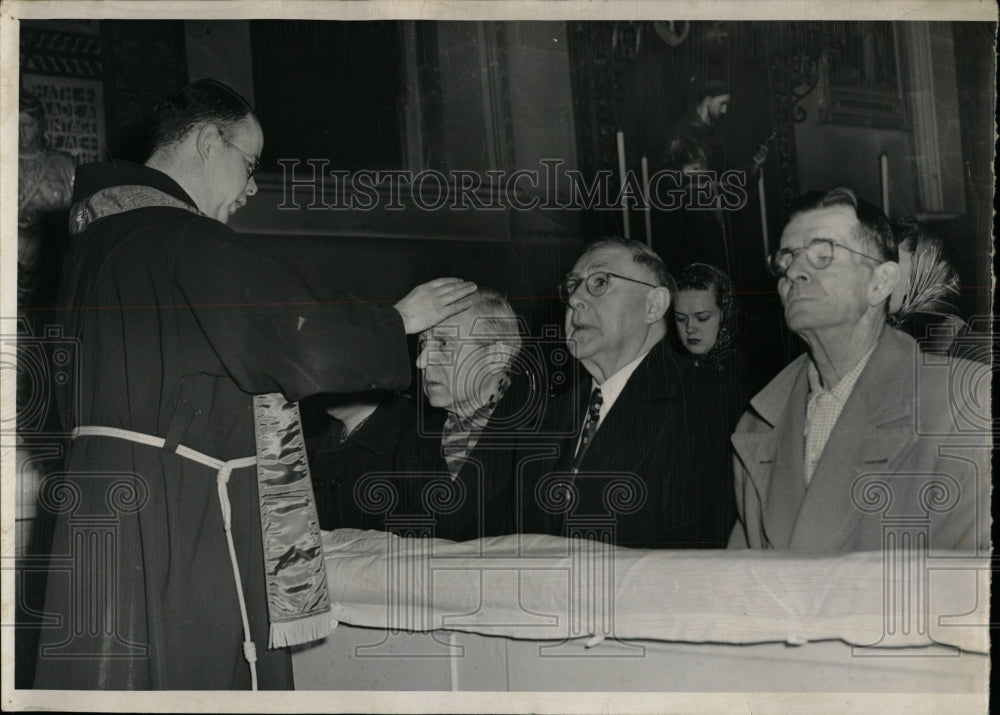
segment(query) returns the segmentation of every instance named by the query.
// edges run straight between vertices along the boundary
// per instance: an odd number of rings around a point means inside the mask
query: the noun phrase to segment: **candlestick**
[[[652,248],[651,208],[649,194],[649,180],[648,161],[646,156],[642,156],[641,162],[643,197],[645,202],[644,211],[645,232],[647,247]]]
[[[763,245],[765,261],[768,261],[770,255],[768,226],[764,179],[763,170],[758,175],[758,190],[760,209],[762,235],[763,239]]]
[[[630,238],[629,211],[625,195],[624,189],[626,185],[626,167],[625,158],[624,135],[622,131],[617,131],[617,143],[618,161],[620,180],[620,185],[622,192],[623,234],[625,238]]]
[[[886,153],[882,152],[879,156],[881,180],[881,203],[883,212],[888,218],[889,214],[889,173],[888,158]]]

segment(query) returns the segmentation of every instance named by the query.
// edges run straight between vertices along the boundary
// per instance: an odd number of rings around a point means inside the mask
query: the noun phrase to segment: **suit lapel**
[[[552,468],[553,472],[569,472],[572,468],[576,448],[586,416],[592,387],[592,381],[589,375],[568,392],[562,396],[554,406],[556,414],[555,419],[548,423],[557,434],[568,435],[560,441],[559,453]]]
[[[674,398],[682,399],[683,395],[678,388],[677,367],[667,350],[665,341],[661,341],[647,355],[632,374],[599,428],[590,447],[581,464],[580,472],[642,471],[638,468],[646,461],[648,455],[662,439],[667,439],[670,435],[663,435],[666,419],[650,419],[651,414],[664,417],[669,414],[666,403]],[[656,402],[662,403],[659,411],[647,405]],[[677,404],[675,412],[683,415],[683,405]]]

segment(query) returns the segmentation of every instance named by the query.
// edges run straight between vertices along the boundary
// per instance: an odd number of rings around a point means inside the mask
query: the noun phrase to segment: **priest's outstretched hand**
[[[457,278],[449,277],[433,280],[419,285],[394,306],[403,319],[406,334],[419,333],[468,308],[471,303],[469,297],[477,288],[475,283]]]

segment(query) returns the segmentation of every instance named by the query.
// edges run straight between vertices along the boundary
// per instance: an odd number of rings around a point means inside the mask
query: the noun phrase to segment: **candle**
[[[624,190],[626,185],[626,173],[624,135],[622,131],[617,131],[617,143],[618,161],[620,180],[620,185],[622,192],[623,234],[625,238],[630,238],[629,212]]]
[[[648,161],[646,156],[642,156],[641,161],[643,196],[645,202],[644,213],[646,241],[647,247],[652,248],[651,208],[649,197],[649,182]]]
[[[763,171],[760,171],[758,178],[758,191],[760,208],[761,224],[765,262],[769,260],[770,253],[766,203],[764,179]]]
[[[881,204],[883,212],[888,218],[889,214],[889,171],[887,154],[883,151],[879,156],[881,180]]]

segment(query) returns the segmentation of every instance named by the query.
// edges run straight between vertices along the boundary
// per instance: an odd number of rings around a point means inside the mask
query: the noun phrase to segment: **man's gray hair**
[[[851,208],[858,221],[857,238],[866,245],[872,248],[883,261],[898,261],[898,247],[897,240],[889,220],[879,207],[858,197],[852,189],[844,187],[838,187],[825,191],[812,191],[801,195],[793,203],[789,212],[789,220],[799,214],[813,210],[840,206]]]
[[[676,296],[677,290],[675,281],[668,271],[661,257],[655,252],[644,244],[634,240],[614,235],[608,235],[590,243],[585,247],[581,256],[586,255],[600,249],[621,247],[629,251],[633,258],[633,262],[645,268],[652,276],[656,285],[668,288],[672,298]]]
[[[521,348],[522,342],[521,320],[517,315],[504,295],[498,291],[487,288],[479,288],[471,297],[472,303],[469,309],[473,316],[473,336],[490,339],[498,343],[505,343],[511,350],[508,366],[513,362]]]

